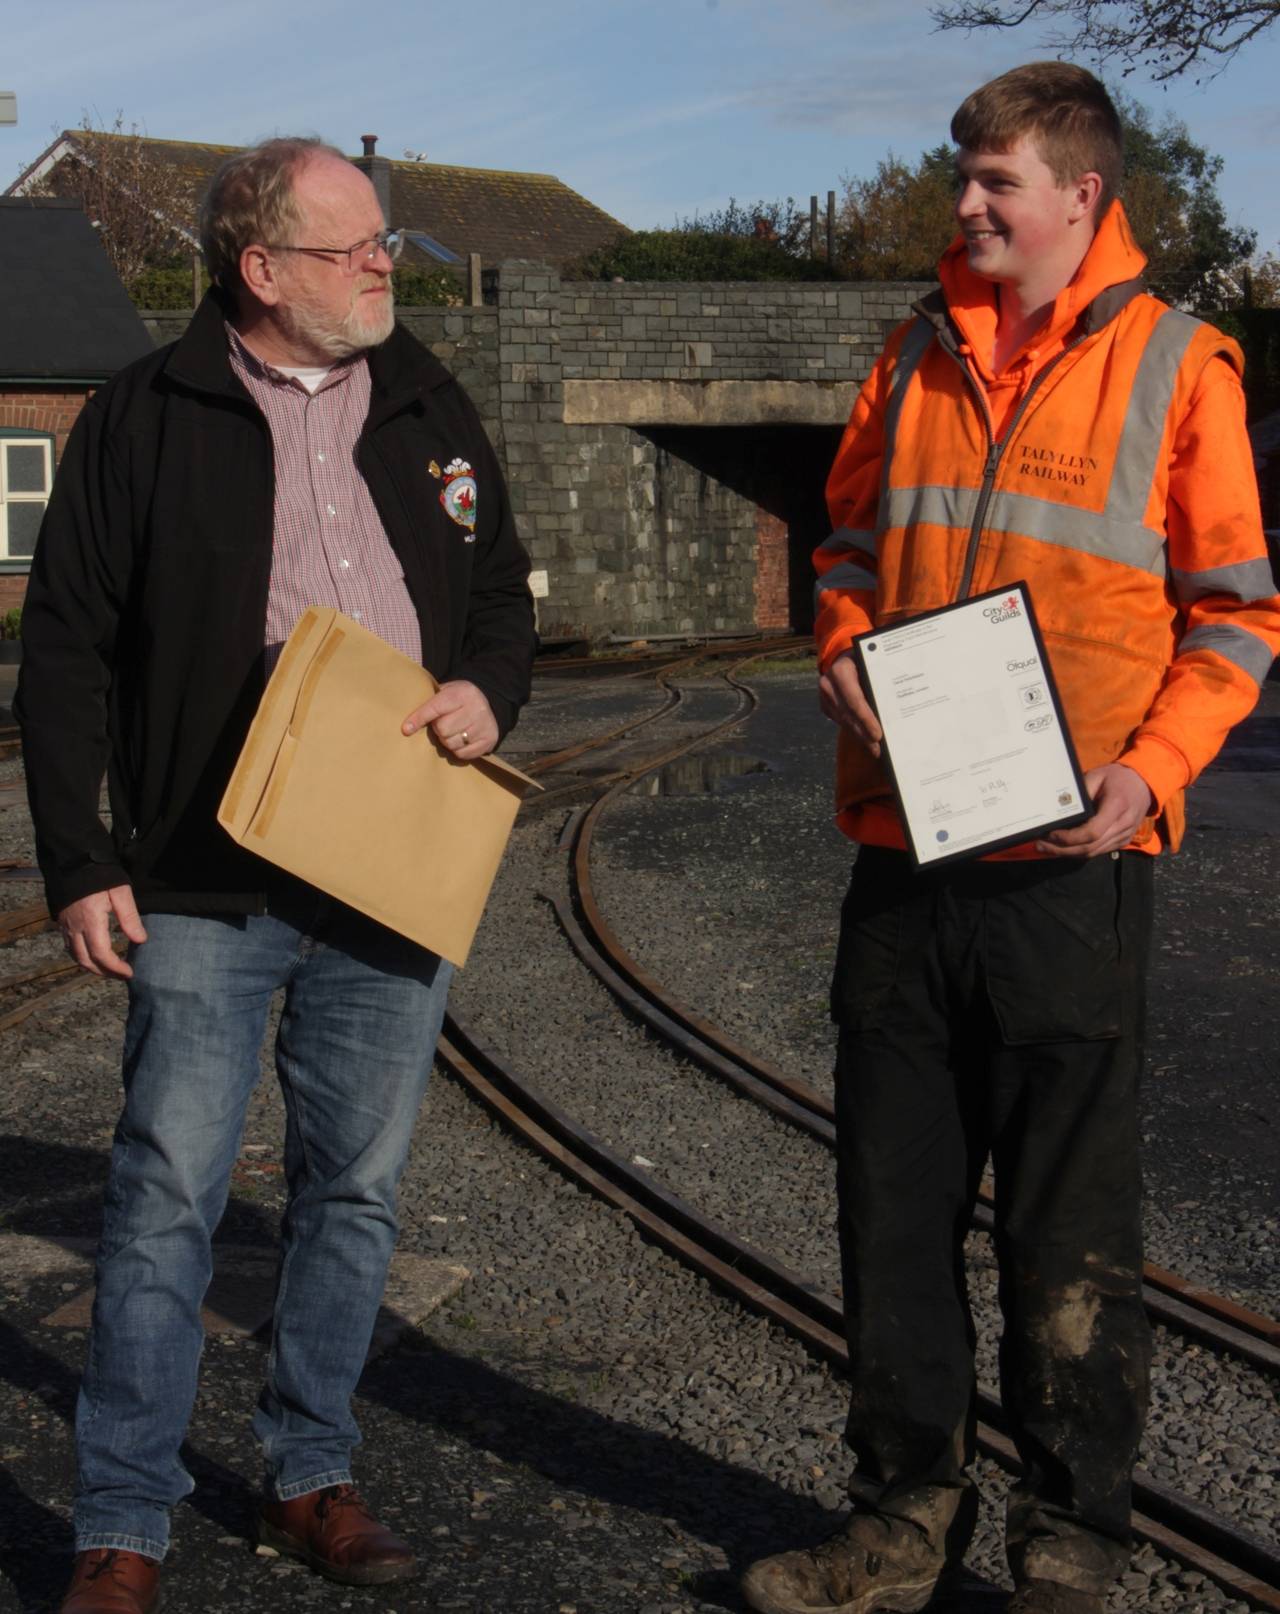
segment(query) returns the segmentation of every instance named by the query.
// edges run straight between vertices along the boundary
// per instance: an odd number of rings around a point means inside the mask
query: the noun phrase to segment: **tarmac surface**
[[[840,1388],[758,1320],[735,1312],[506,1137],[446,1079],[435,1080],[405,1184],[401,1317],[358,1389],[360,1485],[382,1517],[421,1549],[422,1580],[374,1592],[337,1588],[248,1546],[258,1464],[247,1426],[264,1355],[251,1306],[211,1333],[185,1459],[197,1488],[175,1517],[175,1548],[164,1575],[169,1610],[549,1611],[553,1614],[663,1614],[742,1609],[734,1577],[755,1552],[818,1537],[829,1524],[839,1445],[816,1408],[838,1406]],[[1193,793],[1187,848],[1161,872],[1144,1129],[1156,1260],[1275,1313],[1280,1086],[1280,685],[1268,684],[1258,711]],[[815,712],[810,675],[785,672],[762,685],[765,706],[747,730],[668,780],[672,794],[629,800],[600,841],[604,906],[635,953],[749,1045],[807,1075],[830,1051],[821,987],[850,852],[828,826],[830,734]],[[0,1099],[0,1234],[44,1249],[19,1270],[13,1244],[0,1246],[7,1281],[0,1292],[0,1612],[53,1609],[70,1564],[71,1418],[84,1337],[83,1298],[117,1096],[119,996],[95,985],[4,1036],[14,1063]],[[278,1210],[278,1100],[268,1080],[253,1105],[220,1243],[242,1277],[270,1252]],[[454,998],[472,1021],[512,995],[511,977],[536,961],[512,952],[502,893]],[[802,1485],[783,1483],[749,1456],[745,1403],[759,1379]],[[1152,1587],[1139,1561],[1135,1587],[1114,1608],[1237,1609],[1191,1574]],[[549,679],[505,752],[512,760],[561,738]],[[1005,1600],[987,1568],[949,1608],[993,1614]],[[28,855],[14,808],[0,816],[0,856]],[[684,1413],[718,1374],[717,1400],[705,1421]],[[446,1268],[468,1273],[450,1299],[427,1293]],[[577,1327],[577,1313],[616,1307],[611,1330]],[[55,956],[58,938],[45,937],[22,958]],[[524,846],[515,845],[510,869],[524,879]],[[12,948],[0,955],[0,976],[19,966]],[[646,1407],[625,1412],[628,1385]]]

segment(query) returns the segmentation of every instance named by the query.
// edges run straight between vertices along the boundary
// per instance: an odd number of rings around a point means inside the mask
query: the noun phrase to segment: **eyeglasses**
[[[399,230],[384,230],[374,237],[360,241],[349,247],[299,246],[284,244],[266,244],[269,251],[286,251],[318,256],[330,259],[345,258],[347,273],[355,273],[375,260],[380,252],[384,252],[394,262],[400,255],[404,241],[404,233]]]

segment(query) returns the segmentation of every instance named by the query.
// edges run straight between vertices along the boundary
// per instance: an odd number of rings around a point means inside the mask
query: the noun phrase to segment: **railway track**
[[[755,638],[711,645],[708,649],[652,658],[658,665],[641,668],[642,675],[653,677],[663,697],[655,708],[525,764],[525,771],[535,776],[558,768],[635,734],[650,724],[674,713],[682,705],[683,695],[673,678],[705,661],[737,656],[741,665],[744,650],[773,655],[792,653],[810,643],[805,637]],[[20,1024],[53,1003],[93,983],[97,977],[74,974],[75,966],[61,960],[0,979],[0,1033]],[[55,928],[42,902],[0,914],[0,948]],[[1,859],[0,882],[39,882],[39,870],[16,859]],[[699,743],[740,721],[756,697],[738,687],[739,704],[730,716],[700,736]],[[25,788],[20,780],[0,787],[0,806],[7,789],[16,800],[25,798]],[[686,747],[669,748],[658,755],[645,758],[646,766],[657,766]],[[589,780],[537,799],[538,805],[554,795],[576,793],[593,783]],[[26,988],[43,980],[57,982],[44,991],[31,995]],[[17,729],[0,731],[0,742],[6,733],[17,734]]]
[[[451,1019],[440,1051],[443,1062],[478,1099],[575,1180],[629,1215],[647,1235],[745,1305],[768,1316],[826,1362],[847,1370],[839,1300],[742,1241],[594,1137],[539,1093],[515,1070],[486,1051],[459,1021]],[[624,1007],[677,1052],[829,1147],[834,1141],[832,1105],[819,1090],[764,1063],[668,994],[623,949],[603,918],[590,881],[590,841],[601,814],[638,778],[741,720],[756,703],[753,691],[729,720],[603,782],[591,806],[571,814],[560,843],[570,856],[573,903],[557,897],[552,902],[575,951]],[[1260,1609],[1280,1610],[1280,1552],[1257,1535],[1142,1472],[1135,1479],[1135,1535]],[[1144,1275],[1144,1300],[1153,1319],[1178,1334],[1232,1355],[1269,1374],[1280,1370],[1280,1325],[1161,1268],[1148,1265]],[[980,1448],[1005,1469],[1018,1471],[1018,1458],[1003,1429],[999,1402],[985,1390],[981,1398]],[[990,1197],[984,1194],[974,1225],[989,1231],[993,1221]],[[733,686],[740,664],[724,675]]]
[[[569,841],[572,892],[582,923],[563,899],[555,900],[556,914],[576,954],[618,1001],[684,1057],[833,1150],[835,1140],[834,1107],[825,1093],[761,1060],[670,995],[623,947],[602,915],[590,878],[590,842],[601,813],[621,787],[615,785],[574,821]],[[1266,1372],[1280,1373],[1280,1324],[1150,1263],[1144,1269],[1143,1299],[1150,1318],[1182,1335],[1231,1353]],[[981,1190],[973,1225],[987,1234],[994,1229],[994,1202],[989,1187]]]
[[[545,1158],[585,1188],[627,1215],[641,1232],[749,1309],[765,1315],[838,1370],[849,1369],[839,1301],[810,1285],[800,1275],[749,1246],[601,1142],[538,1092],[525,1077],[479,1045],[460,1022],[449,1016],[437,1052],[442,1063],[473,1096]],[[1256,1608],[1280,1614],[1280,1554],[1270,1543],[1140,1472],[1134,1479],[1134,1536],[1209,1578],[1232,1596],[1249,1600]],[[999,1402],[985,1392],[980,1395],[979,1448],[1003,1468],[1016,1474],[1021,1464],[1001,1425]]]
[[[621,677],[628,679],[651,677],[662,694],[661,702],[652,710],[525,763],[524,771],[535,777],[555,771],[618,742],[631,739],[642,727],[674,715],[684,705],[684,695],[676,679],[704,663],[732,657],[735,669],[756,660],[792,654],[812,647],[808,636],[775,637],[728,641],[673,658],[665,658]],[[597,774],[553,788],[526,804],[526,809],[544,810],[553,801],[615,782],[624,783],[684,753],[690,746],[681,744],[638,762],[623,762],[602,778]],[[742,719],[756,698],[753,692],[742,693],[739,686],[739,706],[725,722],[699,734],[694,744],[702,744]],[[604,664],[612,672],[612,663]]]
[[[594,1138],[532,1089],[515,1070],[489,1056],[458,1020],[449,1020],[439,1057],[465,1087],[552,1162],[631,1217],[645,1233],[734,1297],[803,1340],[808,1350],[838,1368],[847,1366],[838,1299],[749,1246]],[[571,816],[562,845],[572,854],[578,913],[562,899],[557,905],[567,929],[577,930],[575,949],[615,979],[610,988],[632,1012],[665,1017],[683,1039],[686,1056],[724,1078],[728,1070],[757,1085],[753,1095],[783,1117],[825,1141],[831,1129],[830,1103],[816,1089],[766,1065],[691,1011],[673,1001],[612,938],[590,885],[590,843],[601,814],[631,781],[722,734],[754,710],[758,697],[737,675],[762,653],[758,646],[722,674],[735,702],[733,710],[705,729],[600,777],[578,781],[562,793],[596,789],[596,802]],[[1136,1533],[1156,1548],[1261,1609],[1280,1611],[1280,1557],[1272,1546],[1144,1475],[1137,1496]],[[1209,1296],[1175,1274],[1148,1268],[1147,1288],[1186,1312],[1184,1331],[1243,1355],[1253,1344],[1262,1349],[1254,1364],[1273,1370],[1280,1355],[1276,1324]],[[664,690],[658,709],[537,759],[528,771],[550,774],[684,709],[678,678],[709,657],[700,655],[641,670]],[[62,960],[0,979],[0,991],[49,985],[39,997],[19,1005],[25,1019],[42,1004],[93,982]],[[1017,1469],[1017,1457],[1002,1430],[999,1406],[988,1396],[982,1404],[981,1446],[998,1464]],[[42,906],[15,910],[0,920],[0,943],[22,939],[50,926]],[[768,653],[782,654],[795,646],[773,643]],[[0,1029],[10,1022],[0,1002]],[[1159,1319],[1177,1327],[1173,1312]],[[731,648],[716,647],[720,660]]]

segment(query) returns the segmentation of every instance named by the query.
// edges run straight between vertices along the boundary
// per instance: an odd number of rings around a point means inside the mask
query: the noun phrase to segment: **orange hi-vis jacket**
[[[890,338],[852,411],[826,488],[834,533],[817,551],[816,640],[823,671],[864,631],[1024,579],[1028,584],[1082,770],[1120,761],[1146,780],[1157,808],[1131,844],[1151,853],[1182,840],[1184,790],[1216,754],[1230,728],[1250,711],[1280,643],[1280,607],[1263,536],[1240,382],[1243,358],[1230,338],[1144,293],[1137,278],[1145,264],[1118,201],[1107,212],[1080,268],[1035,336],[997,375],[991,368],[998,312],[995,287],[970,270],[962,241],[954,242],[939,267],[942,284]],[[905,840],[881,763],[841,728],[837,748],[837,822],[856,841],[901,847]],[[1001,856],[1035,855],[1030,843]]]

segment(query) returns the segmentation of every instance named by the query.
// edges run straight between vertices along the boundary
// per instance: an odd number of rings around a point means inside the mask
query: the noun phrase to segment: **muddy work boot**
[[[1017,1587],[1007,1609],[1007,1614],[1104,1614],[1105,1600],[1104,1596],[1053,1581],[1038,1579],[1022,1581]]]
[[[838,1533],[816,1548],[782,1553],[753,1563],[742,1579],[742,1590],[749,1606],[759,1614],[873,1614],[873,1610],[909,1614],[923,1609],[956,1569],[920,1529],[900,1521],[886,1521],[873,1514],[855,1514]]]

